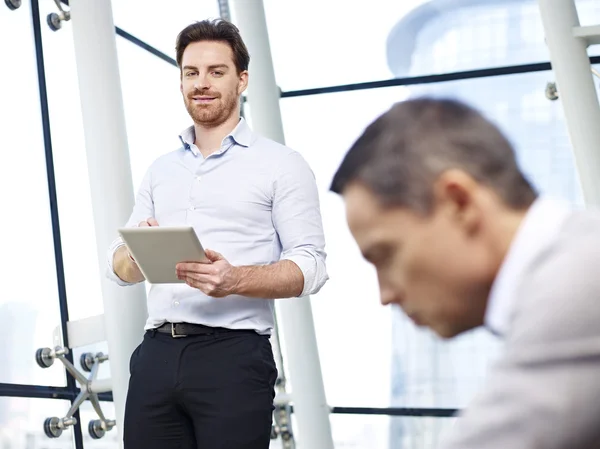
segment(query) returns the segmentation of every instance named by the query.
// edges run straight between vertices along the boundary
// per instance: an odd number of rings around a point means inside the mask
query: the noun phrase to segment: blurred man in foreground
[[[519,169],[511,145],[497,128],[476,111],[460,102],[422,98],[397,104],[368,127],[346,155],[333,180],[331,190],[344,196],[348,225],[365,258],[377,268],[382,304],[397,304],[416,324],[428,327],[445,339],[483,325],[506,340],[505,354],[491,372],[486,387],[461,416],[443,449],[586,449],[600,448],[600,279],[595,270],[600,264],[600,215],[588,211],[575,212],[558,203],[539,197]]]

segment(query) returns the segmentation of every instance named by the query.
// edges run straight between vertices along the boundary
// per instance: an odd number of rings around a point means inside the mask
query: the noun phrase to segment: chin
[[[437,326],[435,327],[431,327],[431,329],[436,335],[442,339],[446,340],[451,339],[457,336],[466,331],[467,330],[460,330],[454,327],[448,326]]]

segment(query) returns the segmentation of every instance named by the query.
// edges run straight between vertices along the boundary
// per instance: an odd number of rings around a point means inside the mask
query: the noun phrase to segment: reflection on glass
[[[60,325],[53,242],[38,89],[30,6],[27,1],[14,12],[4,8],[0,17],[0,41],[11,44],[0,46],[0,57],[3,63],[0,73],[0,127],[0,203],[3,209],[0,232],[3,237],[0,267],[0,281],[2,288],[0,299],[0,351],[3,360],[0,366],[0,382],[32,384],[62,385],[65,381],[64,370],[43,370],[35,364],[35,350],[39,347],[52,345],[53,330]]]
[[[545,41],[537,0],[518,0],[479,2],[468,0],[379,0],[361,3],[360,7],[349,7],[344,0],[289,2],[264,0],[278,85],[285,91],[362,82],[375,80],[548,61],[549,56]],[[582,25],[600,24],[600,3],[595,0],[577,0]],[[590,55],[600,54],[600,46],[590,47]],[[310,23],[310,32],[305,25]]]
[[[52,449],[70,449],[74,447],[73,441],[72,428],[63,431],[59,438],[49,439],[44,432],[44,421],[50,417],[65,417],[71,403],[62,400],[0,397],[0,448],[5,449],[35,449],[39,448]]]
[[[478,69],[498,66],[524,64],[546,61],[550,58],[544,38],[545,34],[542,23],[537,0],[494,2],[477,4],[468,0],[454,0],[455,7],[442,9],[430,8],[436,3],[442,3],[434,0],[417,8],[401,20],[390,34],[387,44],[388,64],[393,75],[397,77]],[[577,5],[582,24],[600,24],[600,4],[592,0],[580,0]],[[598,47],[591,47],[590,54],[598,54]]]

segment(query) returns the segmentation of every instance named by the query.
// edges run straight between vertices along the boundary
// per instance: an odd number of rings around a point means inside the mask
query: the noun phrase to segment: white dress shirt
[[[488,329],[499,336],[504,336],[508,331],[514,307],[515,296],[514,291],[520,283],[520,277],[527,267],[547,249],[558,237],[561,229],[572,210],[568,205],[558,201],[545,198],[538,198],[529,209],[514,238],[492,286],[485,315],[485,324]]]
[[[134,209],[126,226],[134,226],[152,216],[162,226],[192,225],[204,247],[219,252],[233,265],[266,265],[285,259],[297,264],[304,276],[303,296],[317,293],[327,280],[325,244],[317,189],[313,172],[300,154],[282,145],[253,133],[242,118],[236,128],[224,139],[220,150],[204,158],[196,146],[193,125],[180,135],[183,147],[157,159],[148,170],[137,193]],[[148,293],[148,317],[146,329],[156,328],[166,322],[184,322],[236,329],[252,329],[262,334],[269,334],[274,326],[273,300],[232,295],[224,298],[213,298],[185,284],[153,284]],[[120,285],[129,285],[115,274],[112,264],[114,253],[124,242],[118,237],[108,250],[108,277]]]

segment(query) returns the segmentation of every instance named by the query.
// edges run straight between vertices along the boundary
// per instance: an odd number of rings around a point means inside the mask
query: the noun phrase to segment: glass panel
[[[328,402],[335,406],[360,406],[463,407],[482,384],[487,368],[497,355],[500,343],[483,330],[474,331],[451,342],[444,342],[417,328],[400,314],[379,306],[377,281],[373,268],[363,261],[347,227],[342,200],[328,190],[330,181],[347,149],[373,119],[396,102],[413,95],[430,94],[459,97],[479,107],[503,128],[515,144],[522,167],[541,191],[579,204],[582,200],[560,103],[547,100],[543,91],[551,73],[539,73],[407,87],[398,87],[284,99],[281,103],[287,144],[301,152],[315,172],[321,195],[324,226],[326,235],[330,280],[319,294],[313,297],[315,321]]]
[[[76,320],[103,313],[103,308],[100,285],[100,274],[104,267],[98,267],[93,217],[76,67],[71,28],[68,22],[59,32],[53,32],[43,25],[44,47],[46,58],[53,62],[47,66],[48,93],[52,120],[52,134],[66,280],[70,319]],[[180,143],[178,137],[179,132],[190,123],[179,90],[179,73],[177,69],[117,36],[117,43],[134,187],[140,183],[144,173],[152,161],[161,154],[176,149]],[[42,11],[44,15],[53,9],[49,3]],[[139,76],[149,72],[152,76]]]
[[[443,445],[446,436],[451,430],[456,420],[455,418],[410,417],[391,417],[389,428],[389,444],[386,449],[434,449]]]
[[[3,6],[0,16],[0,40],[11,45],[1,45],[0,53],[4,69],[0,71],[0,130],[0,197],[4,212],[0,225],[0,234],[4,236],[2,244],[2,259],[0,263],[0,281],[3,285],[0,300],[0,336],[3,361],[0,370],[0,382],[31,384],[65,385],[65,373],[59,369],[43,370],[36,365],[34,355],[37,347],[52,346],[53,331],[60,323],[52,230],[49,205],[44,146],[39,101],[37,74],[29,1],[24,3],[17,11],[10,11]]]
[[[179,0],[170,4],[160,0],[144,0],[142,8],[140,2],[133,0],[120,0],[112,2],[115,25],[151,45],[175,59],[175,45],[177,34],[189,24],[203,19],[219,17],[218,0]]]
[[[314,0],[293,3],[274,0],[265,0],[272,51],[278,83],[284,91],[362,82],[383,79],[477,69],[509,65],[548,61],[549,56],[544,40],[544,32],[536,0],[477,2],[470,0],[408,0],[404,1],[382,0],[361,3],[361,7],[351,7],[343,0],[332,0],[325,2]],[[582,24],[588,25],[600,23],[600,3],[594,0],[580,0],[578,4]],[[600,54],[600,45],[590,48],[590,54]]]
[[[376,415],[366,415],[332,414],[330,418],[334,443],[335,448],[354,449],[435,449],[443,441],[445,436],[455,422],[455,418],[403,417],[395,417]],[[271,449],[282,449],[281,440],[279,439],[272,442]],[[302,434],[295,433],[295,442],[299,447],[302,443]],[[294,416],[292,416],[292,428],[296,433],[298,428]]]
[[[42,26],[45,56],[49,63],[46,68],[53,144],[65,272],[70,319],[74,321],[103,313],[103,307],[100,282],[103,267],[98,267],[93,216],[77,75],[71,25],[66,22],[61,30],[53,33],[46,25]],[[117,36],[117,44],[134,184],[136,188],[150,163],[159,155],[177,148],[180,143],[178,137],[179,132],[190,123],[179,90],[179,73],[177,69]],[[80,354],[84,352],[107,352],[106,342],[75,349],[74,356],[77,367]],[[42,17],[53,11],[53,4],[42,4]],[[102,365],[100,377],[109,376],[109,361]],[[141,72],[152,76],[140,76]]]
[[[46,418],[55,417],[63,418],[71,405],[68,401],[52,399],[36,399],[13,397],[0,397],[0,446],[4,449],[46,448],[51,449],[70,449],[74,447],[72,428],[63,431],[59,438],[53,439],[48,438],[44,432],[44,422]]]
[[[50,115],[59,212],[69,314],[69,319],[73,321],[103,313],[103,309],[90,189],[89,185],[86,153],[71,23],[67,21],[59,31],[53,32],[42,22],[42,31],[46,63],[46,74]],[[50,2],[43,2],[40,6],[42,17],[55,10],[55,6]]]

